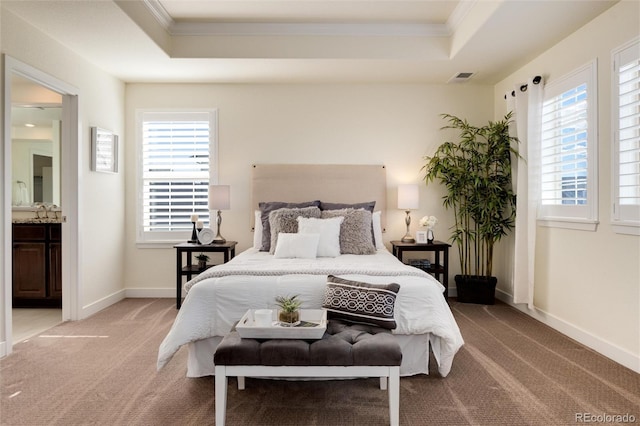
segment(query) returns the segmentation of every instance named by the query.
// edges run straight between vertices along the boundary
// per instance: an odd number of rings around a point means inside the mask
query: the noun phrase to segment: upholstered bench
[[[244,377],[324,377],[328,378],[349,377],[380,377],[380,387],[384,390],[388,388],[390,421],[390,425],[399,425],[399,368],[402,358],[401,349],[389,330],[365,325],[352,325],[336,320],[329,320],[324,336],[318,340],[278,339],[268,339],[264,340],[240,338],[235,328],[221,341],[214,354],[215,374],[215,415],[216,425],[224,426],[226,410],[227,376],[237,376],[239,389],[244,389],[245,385]]]

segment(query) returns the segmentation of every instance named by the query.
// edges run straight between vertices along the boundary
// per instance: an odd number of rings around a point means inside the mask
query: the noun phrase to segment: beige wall
[[[616,234],[611,227],[612,135],[611,115],[612,77],[611,51],[638,36],[640,25],[640,2],[623,1],[549,50],[515,73],[496,85],[494,94],[496,115],[505,114],[504,94],[516,84],[526,81],[527,77],[541,74],[549,82],[596,58],[598,63],[598,119],[599,135],[598,160],[599,224],[595,232],[538,227],[536,250],[535,287],[534,301],[538,311],[534,315],[640,372],[640,237]],[[504,282],[500,288],[508,298],[512,293],[511,286]],[[507,265],[503,269],[504,274],[508,273]]]
[[[227,239],[239,241],[238,252],[251,246],[250,170],[253,163],[300,163],[383,164],[387,166],[388,208],[386,242],[404,236],[404,213],[396,209],[396,186],[401,183],[421,183],[423,156],[431,154],[444,139],[445,133],[439,130],[445,123],[439,116],[443,113],[457,114],[479,124],[493,117],[492,88],[461,85],[230,85],[184,85],[128,84],[126,91],[127,140],[133,141],[135,132],[134,111],[139,108],[217,108],[219,116],[219,182],[231,185],[231,211],[223,212],[223,234]],[[173,248],[151,249],[136,248],[135,240],[136,154],[134,142],[127,145],[127,248],[126,285],[128,289],[159,290],[170,297],[175,291],[175,254]],[[443,220],[436,229],[438,239],[448,239],[450,224],[441,205],[441,190],[436,184],[429,187],[421,184],[420,210],[414,212],[414,233],[419,217],[432,213]]]
[[[77,147],[79,162],[79,240],[79,311],[81,316],[88,315],[114,298],[124,296],[123,278],[124,228],[124,192],[125,174],[121,155],[120,162],[122,171],[118,174],[103,174],[90,171],[90,151],[89,126],[99,126],[111,130],[120,135],[124,136],[124,83],[95,67],[11,13],[3,9],[0,41],[2,53],[6,54],[78,89],[80,139]],[[120,141],[122,148],[126,143],[126,139],[121,137]],[[2,284],[11,286],[11,282]]]

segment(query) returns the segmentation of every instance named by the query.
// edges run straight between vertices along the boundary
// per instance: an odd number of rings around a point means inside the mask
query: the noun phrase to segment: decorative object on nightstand
[[[406,214],[405,222],[406,224],[406,234],[401,240],[402,242],[411,243],[415,242],[415,239],[411,236],[410,229],[411,218],[410,215],[410,211],[418,208],[419,200],[419,192],[418,185],[412,184],[398,185],[398,200],[397,205],[398,209],[405,210]]]
[[[434,240],[434,236],[433,229],[439,220],[433,215],[426,215],[420,219],[420,226],[426,227],[427,229],[425,237],[427,244],[432,244]],[[422,241],[417,241],[420,242]]]
[[[187,242],[193,243],[197,243],[198,241],[198,234],[196,228],[196,224],[198,220],[198,215],[196,214],[192,214],[190,219],[192,223],[192,232],[191,239]]]
[[[207,265],[207,261],[211,258],[203,253],[200,253],[200,254],[196,256],[196,258],[198,261],[198,268],[201,270],[206,269]]]
[[[222,221],[221,210],[228,210],[230,207],[230,185],[209,185],[209,209],[212,211],[217,209],[217,233],[213,243],[218,244],[226,243],[226,239],[222,237],[220,230]]]

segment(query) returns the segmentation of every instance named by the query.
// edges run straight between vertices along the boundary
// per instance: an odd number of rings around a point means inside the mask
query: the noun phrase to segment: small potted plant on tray
[[[298,294],[293,296],[277,296],[275,299],[276,303],[279,308],[278,318],[281,325],[286,326],[294,326],[300,324],[300,314],[299,310],[302,303],[298,298]]]
[[[209,256],[205,255],[204,253],[200,253],[200,254],[196,256],[196,258],[198,261],[198,268],[201,270],[206,269],[207,265],[207,261],[210,259]]]

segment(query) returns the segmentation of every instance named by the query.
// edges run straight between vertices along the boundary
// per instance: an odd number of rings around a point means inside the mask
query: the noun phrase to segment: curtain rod
[[[537,85],[538,84],[541,82],[542,77],[540,76],[535,76],[533,79],[533,83]],[[520,90],[521,92],[525,92],[527,90],[528,86],[528,84],[524,84],[520,86]],[[515,90],[511,92],[511,96],[514,97],[515,97]],[[504,97],[505,101],[507,98],[507,94],[505,94]]]

